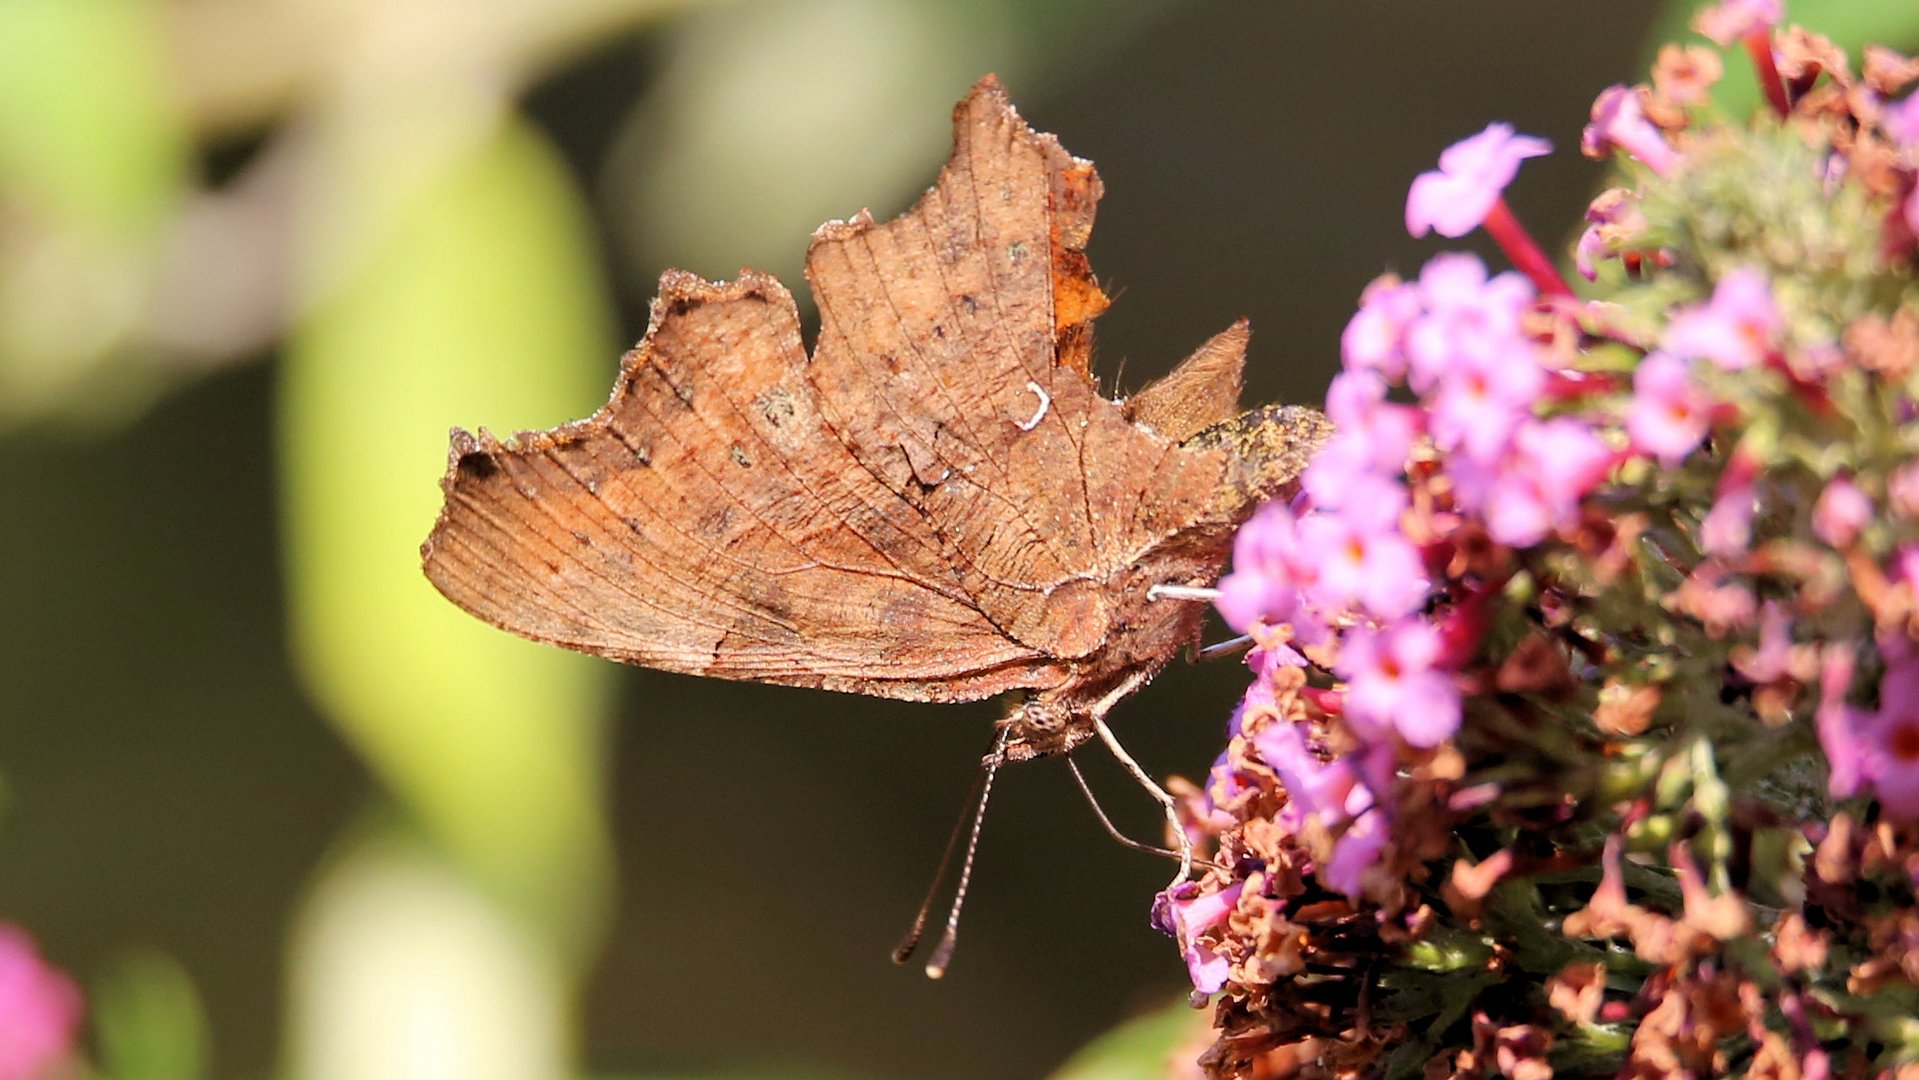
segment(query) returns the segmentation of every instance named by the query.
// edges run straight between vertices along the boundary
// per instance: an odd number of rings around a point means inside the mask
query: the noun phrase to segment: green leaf
[[[91,994],[92,1025],[98,1036],[101,1069],[113,1080],[198,1080],[208,1074],[208,1032],[204,1008],[188,974],[179,964],[163,954],[142,951],[126,958]]]
[[[1173,1072],[1171,1064],[1187,1065],[1209,1045],[1210,1011],[1194,1009],[1182,1001],[1126,1022],[1087,1045],[1053,1075],[1053,1080],[1159,1080]]]
[[[11,188],[33,207],[72,224],[85,224],[117,236],[143,232],[173,206],[186,175],[188,149],[185,122],[166,70],[165,29],[158,5],[147,0],[7,0],[0,4],[0,188]]]
[[[289,583],[296,656],[313,696],[433,837],[483,880],[575,951],[591,944],[609,865],[601,806],[601,721],[613,668],[608,664],[521,641],[472,619],[437,594],[420,572],[418,549],[438,509],[448,426],[543,427],[584,414],[602,399],[618,365],[585,215],[559,159],[529,125],[513,120],[456,152],[421,160],[355,159],[363,174],[346,179],[393,209],[378,231],[360,235],[347,272],[297,330],[285,360],[280,405]],[[338,271],[336,235],[321,221],[307,256],[326,248],[329,274]]]

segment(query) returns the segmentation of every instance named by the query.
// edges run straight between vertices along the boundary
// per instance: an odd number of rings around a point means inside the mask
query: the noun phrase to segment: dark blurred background
[[[1057,761],[1009,769],[1000,777],[956,965],[940,984],[886,962],[932,872],[998,708],[921,706],[625,670],[512,640],[456,613],[418,575],[416,549],[434,514],[448,426],[546,427],[599,405],[666,266],[722,278],[749,264],[795,284],[809,231],[824,218],[903,210],[944,160],[950,107],[982,72],[998,71],[1029,121],[1097,164],[1107,186],[1090,255],[1116,305],[1098,324],[1098,368],[1110,387],[1135,388],[1242,314],[1254,323],[1248,399],[1318,403],[1358,293],[1381,270],[1413,271],[1440,246],[1404,233],[1405,186],[1445,145],[1498,119],[1553,140],[1555,155],[1527,165],[1508,200],[1548,245],[1569,237],[1602,172],[1576,152],[1588,103],[1605,84],[1642,78],[1655,2],[1273,3],[770,0],[715,4],[532,0],[8,0],[0,12],[0,918],[20,922],[90,988],[103,1068],[113,1075],[332,1078],[702,1076],[961,1078],[1046,1075],[1103,1031],[1183,997],[1184,967],[1146,912],[1169,867],[1107,841]],[[1171,670],[1113,718],[1136,757],[1157,773],[1199,774],[1216,753],[1244,671],[1231,661]],[[1157,834],[1156,808],[1099,753],[1086,762],[1112,813],[1136,835]],[[1172,1014],[1133,1055],[1081,1065],[1076,1075],[1150,1075],[1200,1014]],[[1848,34],[1863,0],[1793,13]]]

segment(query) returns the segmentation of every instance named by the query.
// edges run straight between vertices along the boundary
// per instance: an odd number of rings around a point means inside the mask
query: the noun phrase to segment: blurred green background
[[[481,626],[438,598],[417,571],[417,546],[434,517],[447,427],[543,428],[597,407],[666,266],[722,278],[749,264],[795,284],[808,233],[825,218],[904,209],[945,158],[949,108],[981,73],[998,71],[1029,120],[1099,166],[1108,190],[1090,254],[1116,305],[1099,324],[1099,371],[1134,388],[1242,314],[1255,325],[1248,400],[1317,401],[1357,293],[1382,268],[1414,269],[1432,250],[1401,226],[1405,184],[1447,144],[1497,118],[1552,138],[1560,152],[1528,167],[1509,199],[1547,241],[1568,235],[1601,173],[1575,149],[1591,96],[1642,73],[1654,0],[1575,5],[1530,0],[1284,4],[982,0],[2,0],[0,36],[0,917],[20,922],[89,987],[100,1067],[123,1078],[980,1077],[1047,1075],[1103,1032],[1182,997],[1178,953],[1145,920],[1167,868],[1106,841],[1057,761],[1002,773],[955,970],[935,985],[885,959],[919,901],[997,708],[920,706],[661,675],[542,649]],[[1114,717],[1135,755],[1156,772],[1198,773],[1214,754],[1243,673],[1231,663],[1173,669]],[[1073,1076],[1152,1075],[1204,1017],[1173,1011],[1112,1033]],[[1914,15],[1860,0],[1794,13],[1845,35],[1915,43]],[[1152,835],[1156,809],[1096,753],[1087,765],[1130,831]]]

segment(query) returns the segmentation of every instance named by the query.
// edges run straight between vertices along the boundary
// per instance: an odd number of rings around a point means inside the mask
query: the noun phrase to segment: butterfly
[[[1248,332],[1244,321],[1211,339],[1164,378],[1123,402],[1104,398],[1089,371],[1093,319],[1109,305],[1084,255],[1102,186],[1093,167],[1028,126],[990,75],[954,108],[954,149],[934,184],[908,212],[881,224],[865,212],[816,230],[805,263],[821,326],[809,355],[793,295],[773,277],[749,271],[721,283],[676,270],[663,275],[644,339],[623,357],[610,401],[588,419],[510,438],[453,430],[441,513],[422,549],[426,577],[455,604],[493,625],[534,640],[663,671],[948,703],[1024,692],[1002,727],[1005,760],[1066,752],[1090,737],[1114,703],[1149,679],[1201,631],[1202,606],[1162,600],[1162,590],[1211,586],[1227,558],[1235,529],[1262,499],[1287,494],[1329,425],[1303,407],[1237,411]]]

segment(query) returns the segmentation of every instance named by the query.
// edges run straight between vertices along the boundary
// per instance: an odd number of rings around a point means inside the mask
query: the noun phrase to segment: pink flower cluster
[[[1772,361],[1779,348],[1784,322],[1764,275],[1744,268],[1725,275],[1708,301],[1676,312],[1661,346],[1642,360],[1622,410],[1598,401],[1583,415],[1562,407],[1550,350],[1528,330],[1529,319],[1559,319],[1551,280],[1515,272],[1492,274],[1476,255],[1449,252],[1432,258],[1412,282],[1384,276],[1367,288],[1341,339],[1343,370],[1328,387],[1327,412],[1337,432],[1305,471],[1296,501],[1265,506],[1240,530],[1217,605],[1228,624],[1241,632],[1286,625],[1292,642],[1255,653],[1256,681],[1240,711],[1272,704],[1266,676],[1275,664],[1316,665],[1335,679],[1335,690],[1319,698],[1347,736],[1329,741],[1309,723],[1267,723],[1250,741],[1260,761],[1279,777],[1289,800],[1279,823],[1294,831],[1312,827],[1336,838],[1316,876],[1328,887],[1356,898],[1392,833],[1392,779],[1403,755],[1437,748],[1456,735],[1464,716],[1457,670],[1478,645],[1459,604],[1446,611],[1443,553],[1451,535],[1470,524],[1509,549],[1528,549],[1574,530],[1586,499],[1628,456],[1645,455],[1673,467],[1697,450],[1726,409],[1696,376],[1695,362],[1734,372]],[[1408,228],[1457,235],[1488,215],[1522,159],[1545,151],[1544,144],[1498,124],[1445,152],[1438,171],[1420,176],[1408,196]],[[1223,913],[1216,893],[1168,901],[1170,926],[1186,945],[1195,985],[1203,990],[1222,976],[1217,959],[1191,943]],[[1743,544],[1755,502],[1751,472],[1730,469],[1710,526],[1729,547]],[[1819,518],[1835,534],[1858,527],[1856,502],[1835,488]],[[1222,755],[1207,789],[1223,800],[1240,787],[1230,762]]]
[[[1843,49],[1801,27],[1779,30],[1780,0],[1720,0],[1693,25],[1749,54],[1774,117],[1728,124],[1706,93],[1724,70],[1716,52],[1699,45],[1663,49],[1648,85],[1611,87],[1596,101],[1583,149],[1618,161],[1627,183],[1596,198],[1571,263],[1590,281],[1601,258],[1619,261],[1602,301],[1578,298],[1506,206],[1502,190],[1546,144],[1498,123],[1450,148],[1409,190],[1405,224],[1414,235],[1486,232],[1509,257],[1509,273],[1457,252],[1368,285],[1341,339],[1342,366],[1325,400],[1334,431],[1287,502],[1264,506],[1241,528],[1215,603],[1228,624],[1253,639],[1253,679],[1204,787],[1174,785],[1202,873],[1160,894],[1154,923],[1178,941],[1199,1005],[1213,1001],[1219,1039],[1201,1062],[1211,1076],[1422,1070],[1428,1077],[1549,1076],[1563,1057],[1615,1075],[1877,1075],[1916,1056],[1887,1033],[1910,1021],[1919,907],[1919,469],[1910,436],[1919,408],[1919,315],[1909,302],[1919,242],[1919,59],[1871,48],[1856,79]],[[1804,788],[1822,762],[1826,800]]]
[[[1318,877],[1329,888],[1357,897],[1391,833],[1390,788],[1401,753],[1439,748],[1459,730],[1463,712],[1456,670],[1463,651],[1432,614],[1435,535],[1476,519],[1499,544],[1530,546],[1576,523],[1581,499],[1610,472],[1619,457],[1589,423],[1565,417],[1541,418],[1552,376],[1524,324],[1540,303],[1540,288],[1519,273],[1490,274],[1477,256],[1453,253],[1434,257],[1414,282],[1385,277],[1371,284],[1341,340],[1344,369],[1328,389],[1327,412],[1337,432],[1306,470],[1296,505],[1269,504],[1241,529],[1217,605],[1228,624],[1243,632],[1285,624],[1304,655],[1281,645],[1255,654],[1256,672],[1274,663],[1306,664],[1308,655],[1338,679],[1338,692],[1322,698],[1357,748],[1338,754],[1309,724],[1268,723],[1250,740],[1260,760],[1279,777],[1290,800],[1279,821],[1291,830],[1315,827],[1336,838]],[[1408,199],[1408,228],[1457,235],[1469,230],[1496,207],[1520,160],[1547,151],[1544,143],[1496,125],[1445,152],[1439,170],[1416,180]],[[1188,931],[1212,911],[1182,907],[1213,899],[1171,900],[1174,923]],[[1441,468],[1415,479],[1408,473],[1419,445],[1430,447]],[[1204,989],[1215,974],[1199,954],[1188,952],[1196,985]],[[1223,758],[1209,787],[1224,793],[1234,782]],[[1242,710],[1271,697],[1263,678],[1255,683]]]
[[[1304,486],[1317,504],[1343,499],[1380,481],[1366,471],[1396,453],[1395,473],[1402,473],[1413,435],[1425,435],[1444,466],[1452,510],[1484,521],[1492,540],[1518,548],[1533,545],[1576,521],[1579,500],[1610,472],[1618,457],[1590,422],[1566,417],[1541,418],[1555,375],[1522,324],[1539,299],[1526,278],[1511,272],[1490,276],[1476,256],[1444,253],[1430,261],[1414,284],[1383,279],[1369,288],[1342,341],[1345,369],[1335,380],[1327,405],[1338,434],[1305,475]],[[1402,384],[1420,397],[1418,407],[1388,404],[1388,389]]]
[[[1718,275],[1704,300],[1672,310],[1655,342],[1619,330],[1616,311],[1580,302],[1503,202],[1522,161],[1550,152],[1545,142],[1497,123],[1449,148],[1410,186],[1405,217],[1409,233],[1458,237],[1483,227],[1516,268],[1495,274],[1474,254],[1437,254],[1409,281],[1388,274],[1369,285],[1341,338],[1342,370],[1329,386],[1325,410],[1336,432],[1303,473],[1297,498],[1263,507],[1241,529],[1216,604],[1229,626],[1255,637],[1254,682],[1233,719],[1231,741],[1190,810],[1196,842],[1229,830],[1278,783],[1284,804],[1267,810],[1302,874],[1355,902],[1389,895],[1381,875],[1411,850],[1394,838],[1421,835],[1415,777],[1446,754],[1469,717],[1467,691],[1506,677],[1501,657],[1480,655],[1503,589],[1517,572],[1540,584],[1539,549],[1555,544],[1588,558],[1615,535],[1590,503],[1628,462],[1656,462],[1652,484],[1683,469],[1714,492],[1695,539],[1703,560],[1680,569],[1686,582],[1652,605],[1694,619],[1710,638],[1757,634],[1729,651],[1732,676],[1781,695],[1818,684],[1817,726],[1835,798],[1873,795],[1890,821],[1919,822],[1919,649],[1901,637],[1878,642],[1885,674],[1854,688],[1851,647],[1818,647],[1793,638],[1803,607],[1761,594],[1753,581],[1755,517],[1778,492],[1776,447],[1743,428],[1756,409],[1775,408],[1779,388],[1812,416],[1830,414],[1828,379],[1846,361],[1839,342],[1802,342],[1764,269],[1736,265]],[[1248,920],[1287,901],[1268,881],[1255,893],[1241,866],[1163,895],[1156,921],[1180,941],[1196,991],[1207,994],[1243,977],[1219,947],[1236,910]],[[1686,165],[1672,96],[1620,85],[1600,94],[1582,141],[1588,154],[1632,156],[1659,182]],[[1820,493],[1802,520],[1808,536],[1856,566],[1878,518],[1877,480],[1840,471],[1815,477]],[[1634,247],[1646,227],[1638,193],[1616,188],[1595,202],[1573,262],[1589,281],[1601,256],[1621,258],[1631,279],[1673,266],[1670,253]],[[1777,0],[1728,0],[1704,16],[1715,39],[1744,41],[1766,74]],[[1919,165],[1919,93],[1884,106],[1883,127],[1903,163]],[[1886,509],[1919,520],[1919,464],[1885,477]],[[1641,353],[1630,373],[1576,368],[1593,340]],[[1896,549],[1883,588],[1919,595],[1919,544]],[[1919,234],[1919,192],[1904,191],[1900,213]],[[1604,497],[1632,506],[1636,488],[1613,486]],[[1669,82],[1698,59],[1669,60]]]

